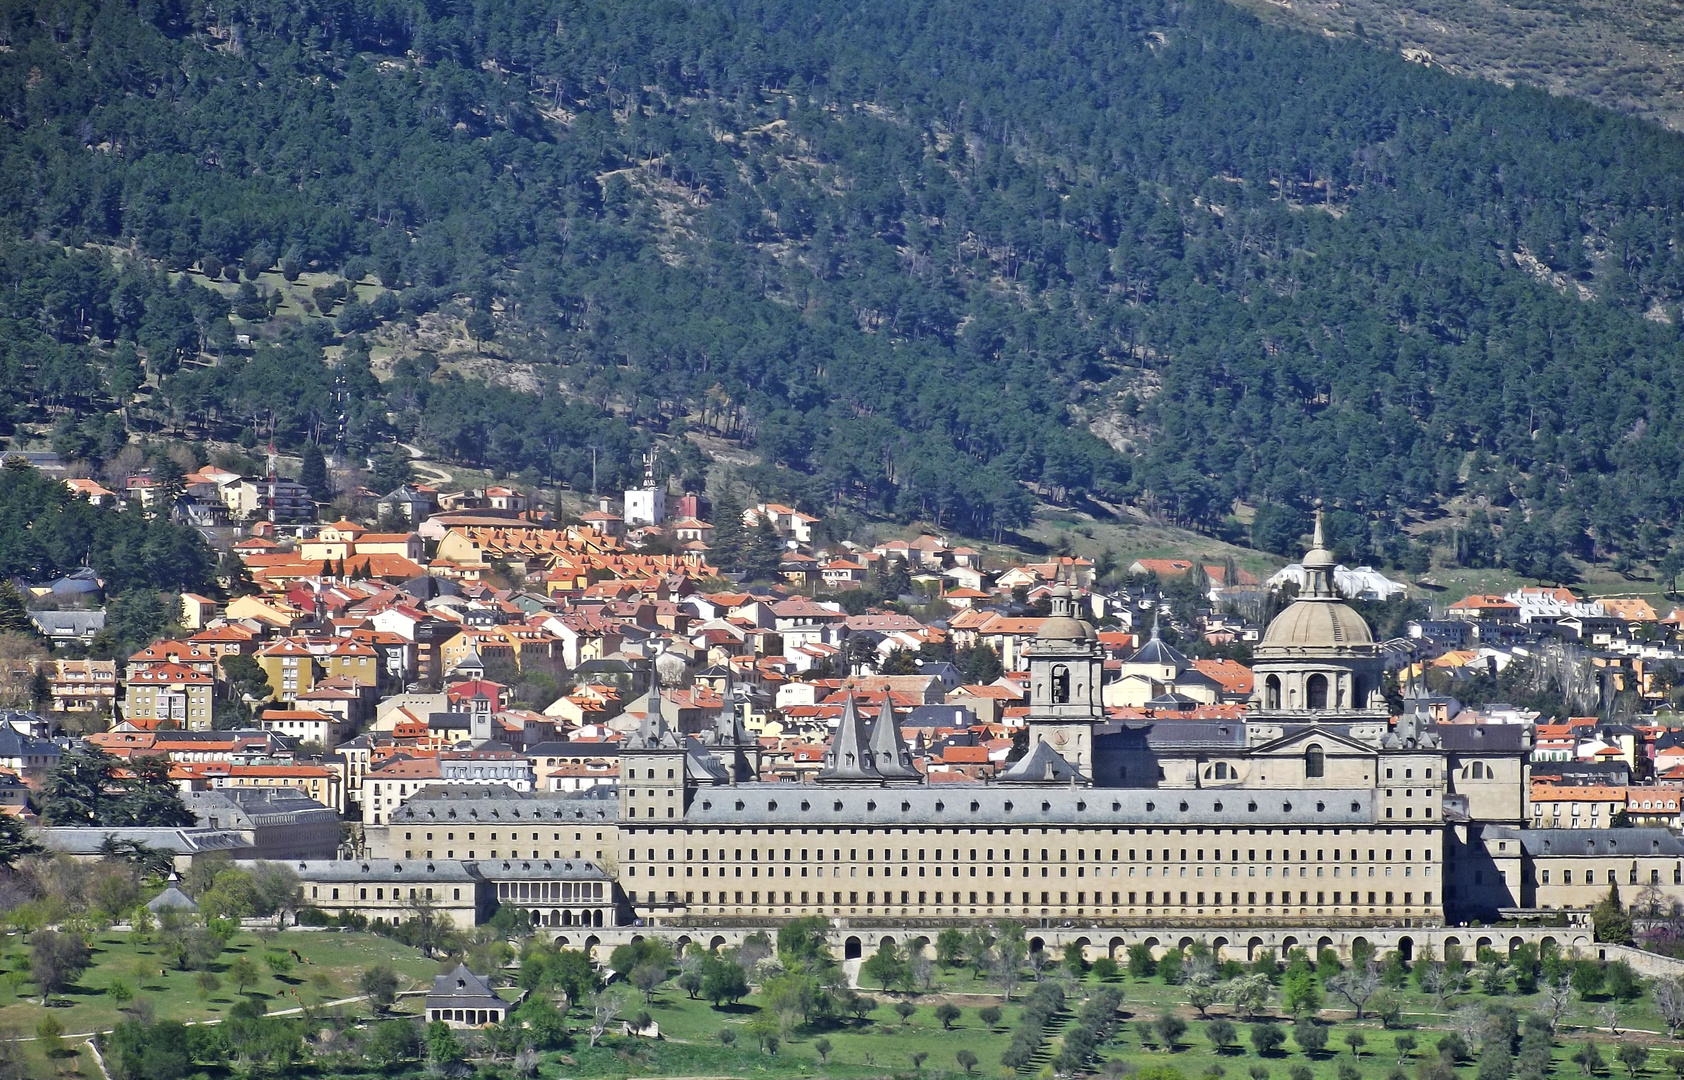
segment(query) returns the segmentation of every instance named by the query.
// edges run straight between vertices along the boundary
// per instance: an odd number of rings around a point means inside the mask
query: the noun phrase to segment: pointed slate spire
[[[637,732],[627,742],[627,748],[634,749],[678,748],[679,744],[664,714],[665,698],[656,690],[649,695],[649,707]]]
[[[882,709],[871,733],[871,753],[878,772],[886,780],[920,780],[920,775],[913,766],[910,752],[904,742],[899,725],[894,716],[890,695],[885,691]]]
[[[825,765],[818,776],[818,780],[876,780],[881,778],[872,760],[865,726],[857,710],[854,698],[850,692],[845,702],[842,717],[825,757]]]

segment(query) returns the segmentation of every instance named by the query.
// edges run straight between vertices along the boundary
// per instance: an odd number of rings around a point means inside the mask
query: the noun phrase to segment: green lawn
[[[956,1080],[964,1073],[955,1056],[963,1049],[977,1055],[976,1076],[1001,1078],[1000,1058],[1020,1017],[1019,1000],[1035,986],[1027,975],[1007,1005],[996,986],[961,969],[939,973],[930,991],[918,994],[865,990],[877,1003],[864,1018],[826,1017],[787,1030],[775,1054],[763,1052],[749,1027],[761,1010],[757,995],[719,1010],[667,983],[649,1004],[622,986],[625,1019],[646,1008],[661,1025],[661,1040],[618,1035],[618,1022],[596,1048],[588,1046],[588,1012],[574,1011],[575,1044],[568,1052],[546,1054],[541,1075],[596,1080],[666,1077],[832,1077],[843,1080],[883,1077],[916,1078],[912,1054],[923,1053],[922,1074]],[[371,935],[291,931],[266,937],[242,932],[215,965],[224,986],[206,997],[191,972],[157,971],[155,949],[116,932],[94,936],[95,966],[48,1010],[26,996],[0,1004],[0,1030],[32,1035],[43,1016],[53,1015],[70,1035],[107,1028],[120,1017],[115,1003],[104,991],[116,979],[140,988],[159,1019],[207,1019],[222,1016],[237,996],[228,968],[239,957],[251,958],[262,974],[250,989],[275,1011],[354,995],[359,971],[384,959],[419,988],[440,966],[396,942]],[[1418,1044],[1402,1065],[1410,1072],[1452,1025],[1452,1014],[1463,1005],[1502,1001],[1523,1015],[1542,1006],[1539,996],[1489,995],[1475,989],[1440,1005],[1410,984],[1399,991],[1406,1009],[1402,1028],[1391,1032],[1372,1019],[1356,1022],[1343,1002],[1329,995],[1320,1019],[1330,1026],[1327,1052],[1308,1058],[1291,1037],[1278,1052],[1260,1057],[1249,1041],[1250,1022],[1237,1017],[1238,1045],[1219,1049],[1180,985],[1126,977],[1114,984],[1124,992],[1123,1016],[1094,1064],[1172,1065],[1188,1080],[1247,1080],[1258,1065],[1274,1080],[1286,1080],[1291,1066],[1306,1066],[1315,1080],[1373,1080],[1385,1080],[1400,1065],[1396,1039],[1407,1031]],[[1648,995],[1617,1007],[1620,1039],[1599,1030],[1608,1001],[1575,1001],[1564,1019],[1556,1051],[1558,1080],[1581,1075],[1570,1056],[1588,1038],[1596,1038],[1609,1062],[1608,1078],[1626,1075],[1612,1055],[1621,1041],[1637,1039],[1656,1051],[1639,1080],[1661,1080],[1665,1055],[1684,1046],[1655,1033],[1665,1030]],[[1067,1006],[1046,1032],[1043,1057],[1024,1076],[1041,1073],[1040,1062],[1056,1055],[1059,1037],[1087,994],[1098,985],[1091,973],[1067,985]],[[49,1062],[38,1043],[27,1044],[34,1076],[98,1075],[86,1049]],[[1136,1025],[1172,1010],[1188,1024],[1171,1052],[1150,1046]],[[309,961],[278,978],[261,962],[264,954],[295,949]],[[0,972],[15,970],[26,953],[21,935],[0,939]],[[961,1016],[946,1030],[934,1010],[945,1002],[959,1006]],[[995,1029],[982,1023],[979,1009],[1002,1004],[1003,1017]],[[1357,1057],[1344,1041],[1347,1032],[1361,1032],[1366,1043]],[[904,1000],[916,1008],[904,1022],[893,1007]],[[1272,1009],[1263,1017],[1290,1029],[1291,1021]],[[828,1061],[820,1062],[819,1040],[829,1042]],[[1472,1080],[1474,1062],[1463,1062],[1461,1075]],[[1055,966],[1042,977],[1070,979]],[[735,1033],[733,1046],[720,1042],[721,1031]],[[1212,1019],[1228,1012],[1221,1005],[1210,1008]]]
[[[207,996],[197,984],[198,973],[161,965],[154,946],[134,943],[126,932],[98,933],[89,938],[94,963],[74,986],[44,1009],[32,983],[22,983],[19,993],[0,1005],[0,1030],[32,1034],[44,1016],[51,1014],[69,1035],[107,1029],[123,1018],[117,1003],[106,991],[117,980],[151,1003],[156,1019],[197,1020],[219,1017],[230,1007],[239,992],[228,972],[237,957],[248,957],[258,970],[258,978],[246,991],[263,999],[272,1012],[353,996],[361,970],[384,959],[413,987],[428,985],[439,965],[408,946],[372,934],[290,931],[267,935],[268,941],[249,931],[238,934],[212,966],[222,985]],[[27,944],[23,934],[10,934],[0,939],[0,971],[28,970]],[[291,971],[277,977],[264,963],[265,953],[296,951],[307,963],[294,965]]]
[[[983,1004],[1001,1004],[996,989],[962,971],[943,973],[931,994],[872,994],[880,1004],[863,1021],[827,1019],[792,1034],[773,1056],[759,1051],[747,1027],[760,1008],[753,995],[740,1006],[718,1010],[668,985],[649,1010],[662,1026],[662,1041],[610,1035],[592,1050],[582,1032],[575,1050],[547,1058],[543,1075],[613,1079],[638,1077],[825,1076],[848,1078],[913,1074],[911,1053],[925,1052],[924,1073],[963,1076],[954,1054],[965,1048],[978,1055],[977,1076],[1001,1077],[1000,1059],[1020,1010],[1007,1005],[999,1029],[988,1030],[976,1014]],[[1523,1015],[1541,1004],[1537,996],[1462,994],[1440,1010],[1433,999],[1408,986],[1401,992],[1407,1012],[1399,1030],[1384,1030],[1376,1020],[1352,1021],[1348,1005],[1331,998],[1321,1017],[1330,1027],[1327,1051],[1309,1059],[1290,1037],[1291,1018],[1264,1016],[1288,1029],[1290,1038],[1280,1050],[1263,1058],[1249,1043],[1250,1022],[1235,1017],[1240,1044],[1222,1051],[1208,1038],[1208,1026],[1185,1001],[1184,987],[1124,977],[1117,985],[1125,991],[1124,1016],[1113,1038],[1101,1048],[1099,1063],[1118,1060],[1139,1067],[1170,1064],[1190,1080],[1248,1080],[1251,1067],[1262,1065],[1274,1080],[1285,1080],[1290,1066],[1308,1065],[1315,1080],[1337,1080],[1341,1064],[1355,1068],[1361,1080],[1384,1080],[1400,1064],[1395,1039],[1407,1032],[1418,1044],[1403,1064],[1410,1073],[1450,1028],[1449,1014],[1464,1004],[1501,1000]],[[1558,1038],[1556,1076],[1562,1080],[1581,1075],[1569,1057],[1588,1037],[1597,1040],[1610,1067],[1604,1078],[1626,1075],[1612,1055],[1620,1042],[1635,1038],[1652,1046],[1647,1080],[1660,1080],[1665,1054],[1684,1047],[1659,1035],[1631,1035],[1629,1028],[1665,1031],[1648,997],[1619,1007],[1620,1039],[1590,1030],[1607,1002],[1574,1002]],[[1172,1009],[1189,1023],[1173,1053],[1145,1046],[1136,1025]],[[962,1015],[953,1030],[944,1031],[934,1015],[934,1007],[947,1000],[960,1006]],[[1073,1013],[1095,984],[1091,974],[1073,988],[1066,1013]],[[891,1006],[900,999],[914,1002],[919,1009],[904,1026]],[[1343,1039],[1347,1032],[1360,1031],[1366,1043],[1357,1057]],[[822,1036],[832,1044],[828,1063],[821,1065],[814,1043]],[[737,1033],[736,1045],[726,1048],[717,1037],[726,1028]],[[1045,1047],[1056,1052],[1060,1023],[1056,1020]],[[1460,1072],[1471,1079],[1476,1062],[1463,1062]],[[1029,980],[1016,992],[1019,998],[1034,985]],[[1227,1009],[1215,1005],[1209,1016],[1223,1016]],[[628,1015],[645,1006],[633,1000]]]

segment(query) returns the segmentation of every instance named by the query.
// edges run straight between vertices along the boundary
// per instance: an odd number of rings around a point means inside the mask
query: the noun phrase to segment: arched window
[[[1053,704],[1064,704],[1070,702],[1071,676],[1068,667],[1062,665],[1058,665],[1053,668],[1051,682],[1051,699]]]
[[[1305,750],[1305,771],[1306,778],[1320,778],[1325,776],[1325,760],[1323,748],[1318,744],[1313,744]]]
[[[1264,708],[1272,710],[1281,708],[1281,683],[1278,676],[1271,674],[1266,678],[1264,690]]]
[[[1310,676],[1306,683],[1307,708],[1314,710],[1326,710],[1328,701],[1328,682],[1325,675],[1317,673]]]

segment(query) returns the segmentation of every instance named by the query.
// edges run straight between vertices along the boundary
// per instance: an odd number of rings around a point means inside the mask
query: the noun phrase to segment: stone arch
[[[1475,943],[1475,954],[1474,958],[1476,959],[1480,950],[1493,948],[1493,939],[1487,936],[1480,936]]]
[[[592,925],[598,927],[603,926],[603,913],[601,909],[596,909],[592,914]]]
[[[892,935],[884,935],[879,942],[879,948],[886,946],[896,946],[899,944]]]
[[[1407,963],[1413,960],[1414,943],[1411,937],[1406,936],[1399,939],[1397,945],[1397,951],[1401,959]]]
[[[682,956],[692,942],[692,940],[687,934],[678,936],[675,943],[677,955]]]
[[[1540,939],[1539,946],[1541,953],[1551,948],[1559,949],[1559,942],[1552,936],[1546,936]]]
[[[917,935],[905,941],[905,950],[909,956],[924,955],[928,953],[931,943],[929,937],[922,935]]]
[[[1045,949],[1046,943],[1044,939],[1040,937],[1035,937],[1030,939],[1029,943],[1029,950],[1031,953],[1040,952]]]
[[[1220,963],[1224,958],[1223,952],[1229,944],[1228,939],[1224,936],[1219,936],[1212,940],[1212,956]]]
[[[1350,950],[1352,956],[1361,948],[1366,948],[1370,945],[1365,937],[1359,936],[1351,940]]]
[[[1279,948],[1281,956],[1284,958],[1289,951],[1298,945],[1298,940],[1295,936],[1289,935],[1282,939]]]
[[[1332,948],[1333,944],[1333,939],[1329,936],[1323,935],[1317,940],[1316,947],[1316,958],[1319,959],[1321,953],[1325,950]]]
[[[1177,949],[1184,952],[1191,948],[1195,941],[1192,937],[1182,937],[1177,943]]]
[[[1572,939],[1571,946],[1574,949],[1586,947],[1591,943],[1589,937],[1584,935],[1577,935]]]
[[[556,936],[554,942],[558,947],[565,948],[569,946],[571,940],[566,936]]]
[[[1264,681],[1263,707],[1268,710],[1277,710],[1281,708],[1281,681],[1278,675],[1270,674]]]
[[[1052,704],[1068,704],[1071,699],[1071,691],[1072,681],[1070,669],[1066,665],[1058,664],[1052,667],[1050,692]]]
[[[595,959],[595,950],[601,944],[600,939],[593,934],[587,937],[584,942],[583,950],[589,958]]]
[[[642,935],[638,934],[634,934],[629,938],[629,942],[634,944],[642,942],[644,939]]]
[[[1318,672],[1310,675],[1305,684],[1306,708],[1313,710],[1326,710],[1329,702],[1329,683],[1326,675]]]
[[[1517,949],[1523,945],[1525,941],[1520,937],[1516,936],[1510,938],[1508,942],[1508,955],[1512,958]]]
[[[857,936],[849,936],[844,943],[844,959],[859,959],[862,955],[862,946],[861,939]]]
[[[709,942],[709,950],[715,952],[724,947],[727,943],[724,936],[715,934]]]
[[[1446,955],[1451,948],[1460,948],[1462,944],[1461,939],[1455,935],[1445,937],[1443,944]]]
[[[1118,960],[1122,955],[1126,954],[1127,944],[1125,939],[1120,937],[1112,937],[1108,944],[1108,954],[1111,959]]]
[[[1246,952],[1246,960],[1249,962],[1258,959],[1258,950],[1266,948],[1264,941],[1261,937],[1254,936],[1247,941]]]

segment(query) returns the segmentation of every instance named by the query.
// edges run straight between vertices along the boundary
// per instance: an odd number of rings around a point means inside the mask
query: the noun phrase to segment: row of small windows
[[[1227,892],[1114,892],[1094,892],[1091,903],[1096,906],[1192,907],[1297,906],[1398,905],[1396,891],[1314,892],[1305,891]],[[910,891],[884,892],[880,904],[890,906],[937,905],[1054,905],[1053,892],[1041,891],[1037,902],[1034,892],[968,892],[942,892]],[[780,902],[778,892],[767,892],[765,902],[771,905],[879,905],[879,893],[872,891],[819,893],[784,891]],[[717,902],[712,891],[701,891],[701,905],[760,905],[762,893],[754,891],[719,892]],[[1089,905],[1089,893],[1077,891],[1073,902],[1080,907]],[[1416,907],[1415,892],[1402,892],[1402,906]],[[1058,892],[1056,905],[1072,904],[1070,892]],[[1423,892],[1420,903],[1425,907],[1433,904],[1433,892]],[[657,892],[648,892],[646,902],[656,904],[664,902]],[[680,903],[677,892],[667,892],[665,903]],[[697,903],[694,892],[685,892],[682,903]]]
[[[1137,857],[1137,849],[1127,849],[1127,861],[1164,862],[1212,861],[1241,862],[1259,862],[1257,849],[1247,849],[1242,861],[1240,849],[1229,849],[1229,858],[1223,859],[1223,849],[1212,849],[1208,861],[1205,849],[1165,849],[1144,849],[1144,859]],[[1326,858],[1326,849],[1317,849],[1312,860],[1308,849],[1299,849],[1297,861],[1386,861],[1394,861],[1395,849],[1383,849],[1384,860],[1376,859],[1380,849],[1366,849],[1366,860],[1361,851],[1353,848],[1345,856],[1345,849],[1332,849],[1331,860]],[[963,850],[936,848],[929,856],[926,849],[917,849],[916,860],[912,859],[911,849],[900,849],[899,861],[965,861]],[[831,849],[831,859],[825,860],[825,849],[800,849],[798,860],[793,849],[783,849],[783,861],[842,861],[842,849]],[[1273,849],[1264,849],[1262,862],[1293,861],[1292,849],[1281,849],[1278,861]],[[647,848],[647,861],[660,861],[659,849]],[[1051,849],[1039,849],[1039,862],[1051,862]],[[1414,862],[1414,849],[1403,849],[1401,861]],[[1087,849],[1076,849],[1075,861],[1088,862]],[[666,848],[665,861],[676,861],[678,848]],[[1110,862],[1122,862],[1121,849],[1110,849]],[[761,851],[752,848],[748,850],[748,861],[760,861]],[[878,861],[875,848],[865,850],[865,862]],[[743,849],[734,849],[729,861],[744,861]],[[996,861],[995,848],[982,851],[985,861]],[[1022,849],[1021,861],[1035,861],[1031,849]],[[1057,861],[1070,861],[1068,849],[1059,849]],[[1092,853],[1095,860],[1105,861],[1105,851],[1096,848]],[[685,861],[696,860],[695,849],[685,848]],[[883,860],[895,861],[894,850],[883,849]],[[967,861],[978,861],[979,849],[969,849]],[[857,849],[848,849],[848,861],[859,861]],[[710,849],[702,848],[699,861],[710,861]],[[766,851],[766,861],[777,861],[777,850]],[[1000,858],[1007,861],[1012,857],[1011,849],[1001,849]],[[1423,861],[1432,861],[1430,849],[1421,849]],[[726,861],[726,848],[717,851],[719,860]],[[631,859],[638,859],[637,849],[632,850]]]
[[[387,899],[385,887],[374,887],[374,899],[379,900]],[[401,887],[392,887],[390,899],[395,901],[403,899]],[[357,899],[369,900],[370,887],[359,887]],[[321,892],[322,887],[313,885],[311,891],[311,899],[322,899]],[[414,900],[420,898],[421,890],[411,887],[408,893],[408,899]],[[341,889],[331,886],[329,900],[339,900]],[[425,900],[435,900],[433,888],[425,888],[424,893]],[[461,900],[461,888],[452,888],[452,899]]]
[[[518,841],[519,837],[516,832],[510,831],[507,838],[511,841]],[[563,838],[560,833],[552,833],[552,841],[559,841]],[[413,839],[413,832],[405,832],[404,837],[405,841]],[[434,834],[428,831],[425,835],[426,840],[430,841],[434,839]],[[453,832],[448,832],[446,838],[453,841],[457,835]],[[472,840],[476,839],[476,833],[470,831],[467,835],[467,839]],[[582,841],[582,833],[575,832],[574,841]],[[494,841],[498,839],[498,833],[492,832],[489,838]],[[539,834],[535,832],[530,835],[533,841],[539,840]],[[602,840],[602,832],[597,832],[594,837],[598,841]]]
[[[1662,871],[1656,867],[1649,870],[1648,884],[1661,885]],[[1684,866],[1674,866],[1673,871],[1673,885],[1684,884]],[[1574,885],[1574,872],[1570,869],[1561,870],[1561,885]],[[1547,869],[1538,870],[1538,884],[1547,885],[1551,883],[1551,871]],[[1586,885],[1596,885],[1594,870],[1583,870],[1582,875],[1582,883]],[[1628,871],[1628,884],[1639,884],[1639,869],[1633,865]],[[1617,871],[1610,869],[1606,871],[1606,883],[1610,885],[1618,885]]]
[[[1207,833],[1213,840],[1226,836],[1257,836],[1259,829],[1253,828],[1228,830],[1196,828],[1118,828],[1109,829],[1109,836],[1206,837]],[[921,828],[899,827],[900,835],[986,835],[1028,836],[1037,834],[1035,828],[982,827],[926,830]],[[1416,834],[1415,828],[1316,828],[1302,827],[1297,829],[1297,836],[1342,836],[1348,831],[1352,836],[1377,835],[1410,837]],[[894,828],[877,829],[869,827],[822,829],[789,826],[764,828],[764,835],[856,835],[862,832],[891,834]],[[1038,835],[1068,835],[1072,833],[1107,835],[1107,830],[1042,827],[1038,830]],[[721,835],[762,836],[761,828],[721,828],[713,831]],[[1277,830],[1264,828],[1265,835],[1293,836],[1291,827]],[[1436,830],[1425,828],[1419,831],[1424,838],[1436,835]],[[666,835],[675,835],[678,831],[670,827],[665,830]],[[660,829],[645,829],[652,835]],[[635,830],[627,828],[634,836]]]

